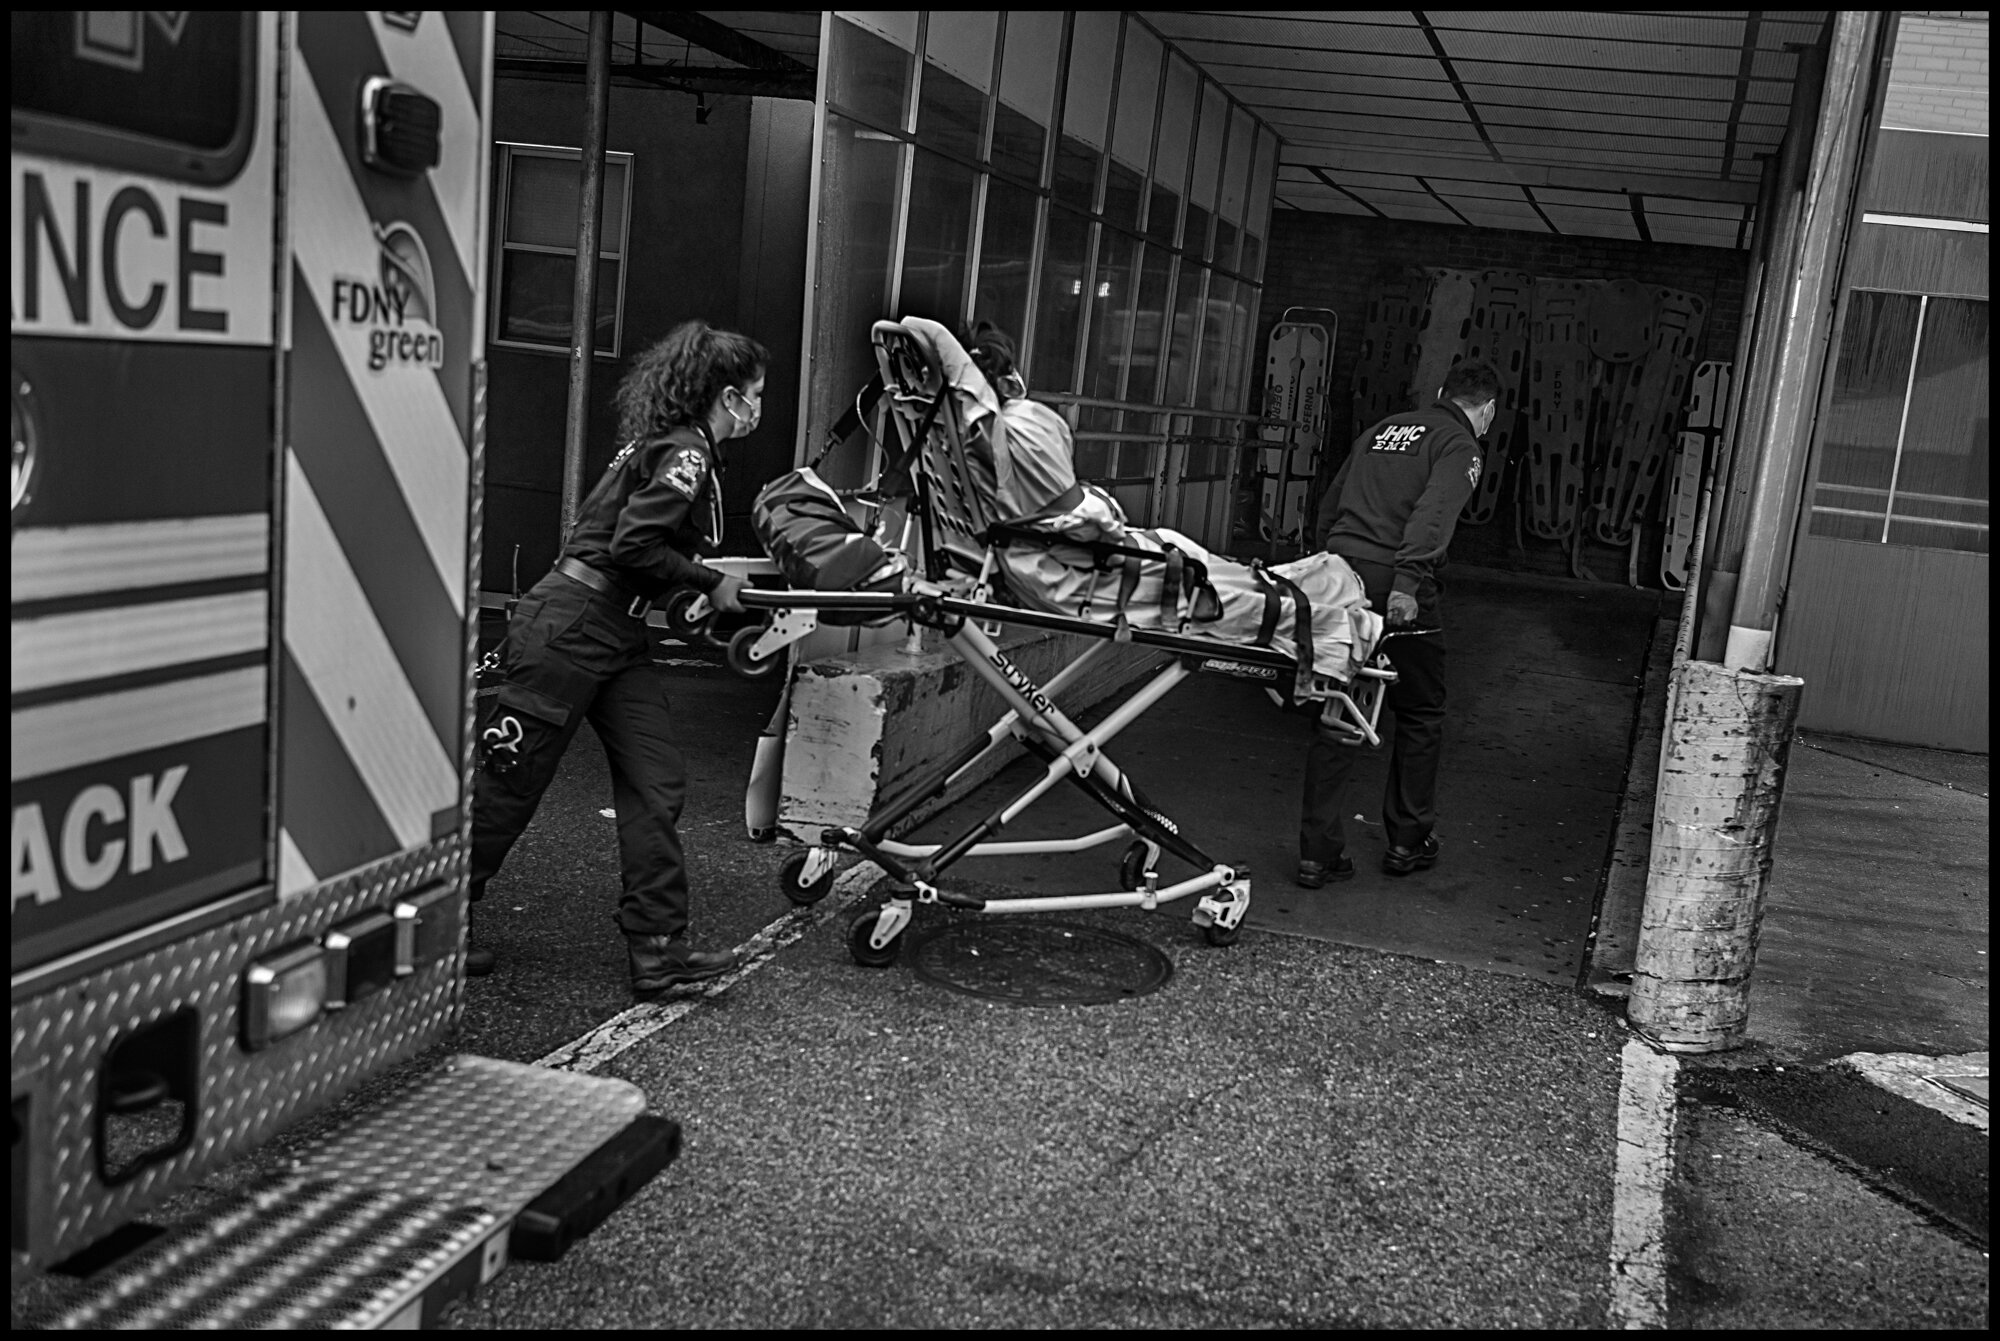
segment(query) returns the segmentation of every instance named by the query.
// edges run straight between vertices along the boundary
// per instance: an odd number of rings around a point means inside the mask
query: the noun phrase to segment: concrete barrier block
[[[861,826],[872,809],[983,735],[1008,708],[999,694],[948,647],[930,644],[928,634],[923,650],[912,652],[902,643],[879,645],[801,665],[791,696],[777,827],[782,837],[813,843],[824,826]],[[1123,644],[1105,649],[1077,680],[1055,696],[1059,708],[1073,720],[1167,663],[1167,653]],[[1027,631],[1000,639],[1000,650],[1024,673],[1043,685],[1094,642],[1074,635]],[[988,779],[1024,751],[1018,741],[1010,741],[982,760],[943,796],[920,807],[900,829],[912,827]]]

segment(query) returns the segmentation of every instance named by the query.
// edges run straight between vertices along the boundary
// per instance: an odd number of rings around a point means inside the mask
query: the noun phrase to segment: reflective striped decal
[[[288,461],[287,590],[289,610],[311,613],[287,620],[286,644],[318,705],[400,844],[407,847],[430,841],[431,814],[455,803],[459,789],[455,753],[440,741],[386,639],[295,457]],[[447,630],[456,643],[457,627]]]
[[[394,369],[388,377],[368,369],[365,342],[335,342],[349,389],[360,399],[374,443],[367,445],[384,458],[402,496],[379,501],[383,507],[398,506],[414,519],[439,580],[456,599],[462,565],[466,476],[463,451],[439,451],[440,445],[457,442],[459,434],[447,404],[433,379]],[[341,322],[328,311],[336,280],[374,277],[379,272],[371,218],[358,192],[326,188],[350,180],[348,166],[310,80],[296,81],[293,102],[293,159],[298,180],[322,182],[309,210],[302,210],[294,226],[295,263],[314,307],[294,301],[294,346],[302,339],[300,324],[317,319],[323,328],[337,333]],[[306,407],[293,406],[294,437],[316,425]],[[353,260],[357,238],[363,243],[362,265]],[[315,387],[300,384],[296,395],[311,395]]]
[[[12,714],[11,781],[18,782],[63,770],[251,726],[262,725],[266,714],[267,671],[261,666],[16,710]]]
[[[107,608],[13,622],[9,689],[16,694],[255,651],[267,646],[268,595],[259,590],[204,597]]]
[[[10,588],[12,601],[20,603],[266,573],[269,566],[269,521],[261,514],[24,529],[12,534]]]
[[[463,59],[466,25],[426,11],[411,31],[357,11],[301,11],[289,85],[291,256],[285,280],[288,395],[285,443],[278,866],[281,898],[461,829],[467,728],[472,374],[480,354],[474,311],[481,253],[488,153],[482,68]],[[364,164],[360,147],[360,89],[378,75],[407,84],[439,104],[442,159],[435,168],[411,177]],[[490,47],[491,17],[472,20],[480,46]]]

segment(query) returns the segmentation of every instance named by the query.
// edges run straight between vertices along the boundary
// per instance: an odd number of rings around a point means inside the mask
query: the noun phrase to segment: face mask
[[[738,435],[742,436],[754,431],[761,421],[761,404],[752,404],[740,391],[735,393],[750,406],[751,412],[747,420],[725,403],[724,408],[738,428]]]

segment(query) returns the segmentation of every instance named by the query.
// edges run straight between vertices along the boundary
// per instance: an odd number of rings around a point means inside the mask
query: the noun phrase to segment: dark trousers
[[[685,801],[687,767],[671,735],[665,675],[651,662],[651,641],[643,621],[627,614],[624,607],[559,574],[551,573],[522,598],[510,620],[503,658],[505,681],[481,713],[471,858],[471,894],[476,900],[529,823],[575,732],[587,718],[605,746],[613,784],[623,889],[617,919],[627,933],[676,936],[688,926],[689,892],[677,822]]]
[[[1441,760],[1446,702],[1444,668],[1446,648],[1440,620],[1441,586],[1433,581],[1418,592],[1418,617],[1413,631],[1398,630],[1380,645],[1399,676],[1386,693],[1385,707],[1394,718],[1390,764],[1380,813],[1388,843],[1408,848],[1419,844],[1434,828],[1436,785]],[[1314,717],[1306,764],[1299,835],[1300,859],[1329,864],[1344,852],[1343,797],[1361,746],[1344,745],[1326,733]],[[1386,599],[1394,575],[1391,567],[1362,560],[1348,560],[1364,583],[1372,608],[1386,615]]]

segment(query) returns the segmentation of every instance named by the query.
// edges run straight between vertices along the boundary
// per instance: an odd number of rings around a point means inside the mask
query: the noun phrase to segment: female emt
[[[664,675],[651,661],[652,645],[645,619],[650,604],[683,584],[703,592],[724,612],[741,612],[742,579],[711,569],[696,556],[719,547],[723,513],[716,471],[722,443],[750,432],[759,422],[768,353],[756,340],[691,320],[639,355],[616,393],[622,447],[581,507],[555,568],[524,596],[511,617],[502,660],[505,680],[480,726],[481,763],[474,800],[470,895],[476,902],[533,815],[572,737],[586,718],[604,743],[613,782],[623,889],[616,918],[626,937],[634,996],[643,1001],[671,987],[719,976],[737,965],[736,955],[692,950],[687,943],[689,892],[677,822],[685,799],[686,769],[671,734]],[[491,972],[492,952],[474,948],[467,973]]]

